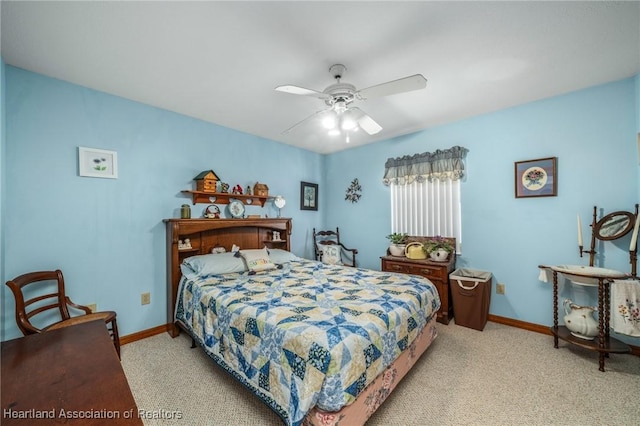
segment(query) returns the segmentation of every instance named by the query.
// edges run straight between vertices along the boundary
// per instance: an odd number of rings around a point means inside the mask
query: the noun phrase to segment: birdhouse
[[[254,186],[253,193],[255,196],[266,197],[268,196],[268,193],[269,189],[267,185],[263,183],[257,182]]]
[[[193,181],[196,181],[196,190],[206,192],[216,192],[217,182],[219,178],[213,170],[205,170],[195,177]]]

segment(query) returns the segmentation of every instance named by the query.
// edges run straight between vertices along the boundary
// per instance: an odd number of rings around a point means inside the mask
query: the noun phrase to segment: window
[[[462,239],[461,222],[460,178],[464,175],[463,159],[467,152],[466,148],[454,147],[444,151],[439,150],[434,153],[424,153],[387,160],[384,183],[390,187],[391,207],[391,232],[407,233],[411,235],[426,236],[438,236],[456,237],[456,252],[460,251]]]

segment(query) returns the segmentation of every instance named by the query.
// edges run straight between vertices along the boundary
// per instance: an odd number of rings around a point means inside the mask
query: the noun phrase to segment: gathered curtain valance
[[[385,172],[383,180],[383,185],[398,184],[403,185],[412,183],[417,180],[419,182],[430,181],[437,179],[441,181],[450,180],[460,180],[464,175],[464,167],[463,160],[468,150],[462,147],[456,146],[446,150],[437,150],[433,153],[427,152],[413,155],[394,158],[389,158],[385,164]]]

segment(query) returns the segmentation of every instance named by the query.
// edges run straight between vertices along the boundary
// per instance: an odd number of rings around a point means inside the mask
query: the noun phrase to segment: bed
[[[174,337],[182,330],[186,331],[208,356],[276,412],[286,425],[316,425],[363,424],[381,404],[436,337],[435,319],[440,303],[436,288],[427,279],[417,276],[324,264],[295,257],[289,250],[291,219],[253,219],[181,220],[167,220],[168,231],[170,332]],[[190,239],[191,251],[178,250],[178,242]],[[268,238],[276,230],[286,237],[275,243]],[[233,244],[240,246],[240,258],[228,252]],[[214,247],[225,247],[227,253],[209,254]]]

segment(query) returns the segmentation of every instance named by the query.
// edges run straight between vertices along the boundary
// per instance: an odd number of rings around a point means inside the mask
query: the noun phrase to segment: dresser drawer
[[[395,272],[418,275],[425,277],[433,281],[446,281],[448,277],[447,267],[430,266],[430,265],[413,264],[406,262],[398,262],[383,260],[383,270],[386,271]]]
[[[411,265],[404,263],[389,261],[383,260],[382,266],[382,270],[392,272],[405,273],[409,274],[411,269]]]

